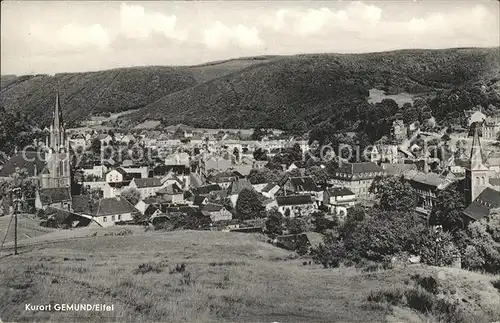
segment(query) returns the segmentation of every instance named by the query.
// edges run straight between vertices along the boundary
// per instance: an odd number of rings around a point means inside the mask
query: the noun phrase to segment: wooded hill
[[[308,129],[322,121],[342,120],[341,124],[348,128],[367,103],[368,91],[373,88],[385,90],[387,94],[406,92],[413,94],[443,92],[458,88],[469,90],[480,85],[491,86],[498,83],[500,49],[496,48],[467,48],[463,49],[429,50],[407,50],[362,54],[326,54],[254,57],[217,62],[188,67],[145,67],[123,68],[97,72],[23,76],[1,76],[1,106],[8,112],[20,111],[35,123],[48,124],[54,102],[56,88],[60,89],[61,103],[66,121],[72,122],[84,120],[92,114],[140,109],[122,118],[121,126],[132,126],[147,119],[162,120],[166,126],[180,123],[200,127],[237,127],[246,128],[260,126],[288,129]]]

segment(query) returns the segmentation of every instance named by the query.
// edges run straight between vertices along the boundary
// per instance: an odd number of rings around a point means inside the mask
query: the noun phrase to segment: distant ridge
[[[306,128],[323,120],[338,118],[366,101],[370,89],[379,88],[390,94],[405,92],[415,94],[463,86],[498,78],[500,50],[496,48],[410,49],[383,52],[352,54],[302,54],[290,56],[261,56],[230,59],[190,66],[165,67],[157,66],[119,68],[102,71],[48,75],[1,76],[1,106],[8,111],[21,111],[32,121],[43,125],[48,123],[56,85],[60,86],[61,104],[66,120],[72,123],[86,119],[92,114],[139,109],[121,118],[124,125],[132,127],[147,119],[162,120],[164,124],[172,125],[180,123],[192,126],[211,128],[250,128],[262,125],[284,129]]]

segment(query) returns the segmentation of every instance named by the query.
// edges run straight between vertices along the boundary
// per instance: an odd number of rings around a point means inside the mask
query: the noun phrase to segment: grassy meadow
[[[33,239],[37,244],[29,246],[21,243],[20,254],[16,256],[2,254],[0,258],[0,318],[4,321],[121,321],[204,322],[391,322],[429,322],[442,320],[432,315],[426,315],[379,296],[398,292],[398,288],[409,288],[411,276],[417,274],[434,276],[448,289],[454,289],[455,293],[442,296],[464,298],[467,303],[467,315],[476,322],[486,322],[499,313],[495,305],[500,304],[500,294],[491,283],[495,277],[454,269],[436,268],[416,265],[372,272],[366,272],[353,268],[324,269],[316,265],[303,265],[308,259],[300,259],[291,253],[268,244],[263,235],[219,232],[180,231],[174,232],[146,232],[141,228],[134,228],[125,235],[118,235],[124,228],[115,227],[106,229],[85,229],[53,232]],[[61,303],[85,303],[114,304],[114,312],[30,312],[24,310],[24,303],[38,304]]]

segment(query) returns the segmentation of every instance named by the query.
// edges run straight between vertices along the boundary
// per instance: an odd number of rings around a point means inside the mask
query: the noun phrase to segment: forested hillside
[[[166,96],[129,116],[133,122],[150,118],[155,119],[163,119],[168,124],[182,123],[197,126],[224,127],[246,127],[265,126],[286,129],[306,129],[322,121],[333,121],[339,128],[348,127],[360,117],[359,113],[367,110],[368,89],[377,88],[384,90],[389,94],[399,93],[404,91],[414,94],[424,93],[431,94],[429,101],[437,93],[443,95],[452,89],[468,92],[482,84],[493,84],[498,81],[499,61],[499,49],[492,49],[408,50],[370,54],[350,55],[326,54],[293,56],[277,58],[254,65],[235,73],[229,74]],[[472,104],[479,104],[473,100]]]
[[[439,50],[408,50],[363,54],[327,54],[253,57],[223,61],[188,67],[142,67],[117,69],[98,72],[27,76],[1,76],[1,107],[7,112],[19,112],[33,122],[42,126],[49,123],[56,89],[60,90],[62,108],[66,121],[74,124],[94,114],[139,109],[121,119],[121,125],[133,126],[147,119],[162,120],[164,125],[184,124],[202,127],[250,127],[261,126],[295,130],[307,130],[321,122],[330,122],[337,131],[350,128],[367,113],[378,114],[367,101],[370,89],[377,88],[392,94],[406,92],[417,95],[425,95],[425,106],[440,120],[454,121],[463,108],[478,104],[486,106],[500,102],[498,83],[500,48],[471,48]]]
[[[42,75],[14,77],[10,76],[2,76],[1,103],[7,112],[21,112],[35,122],[45,125],[50,121],[55,100],[55,92],[59,89],[61,105],[66,122],[80,121],[94,114],[105,112],[116,112],[139,108],[171,93],[193,86],[196,82],[192,74],[184,68],[158,67],[138,67],[117,69],[95,72],[58,74],[54,76]]]

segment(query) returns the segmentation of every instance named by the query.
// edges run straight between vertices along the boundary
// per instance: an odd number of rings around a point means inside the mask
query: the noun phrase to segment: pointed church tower
[[[470,156],[470,163],[468,169],[466,169],[465,190],[466,197],[465,195],[467,205],[473,202],[476,198],[483,190],[489,186],[489,168],[484,161],[479,134],[479,127],[476,125],[474,125],[474,132]]]
[[[63,122],[62,113],[60,106],[59,93],[57,91],[54,109],[52,123],[49,130],[48,149],[45,160],[47,164],[45,172],[42,173],[42,188],[48,188],[69,187],[70,185],[69,144]]]

